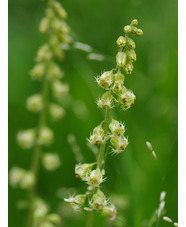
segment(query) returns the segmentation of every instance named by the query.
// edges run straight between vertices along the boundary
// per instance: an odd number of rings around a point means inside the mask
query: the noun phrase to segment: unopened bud
[[[61,164],[58,154],[50,153],[45,153],[42,158],[43,165],[47,170],[52,171],[58,168],[60,165]]]
[[[53,93],[55,97],[60,99],[61,98],[68,93],[69,89],[69,86],[66,84],[61,83],[59,80],[57,80],[52,83],[52,87]]]
[[[136,34],[138,36],[144,35],[143,34],[143,33],[142,29],[137,29]]]
[[[33,187],[35,183],[35,177],[32,172],[26,171],[28,172],[25,172],[23,177],[22,178],[20,183],[20,187],[24,189],[29,189]]]
[[[128,25],[124,27],[124,32],[127,34],[131,32],[132,30],[131,26],[129,25]]]
[[[50,23],[48,22],[50,22],[48,18],[46,17],[42,19],[39,26],[39,31],[42,33],[44,33],[48,31]]]
[[[43,76],[45,72],[45,65],[43,63],[40,63],[36,64],[30,72],[30,74],[32,78],[32,79],[36,80],[40,80]]]
[[[10,185],[13,187],[14,187],[18,186],[22,179],[24,175],[24,170],[20,169],[22,168],[17,167],[13,167],[10,171],[9,176]]]
[[[60,215],[56,214],[51,214],[47,216],[47,220],[53,224],[58,225],[61,223],[61,219]]]
[[[131,38],[127,38],[127,46],[131,49],[135,49],[135,43]]]
[[[120,52],[117,53],[116,58],[116,62],[119,67],[123,67],[125,65],[126,61],[126,53],[120,51]]]
[[[51,80],[60,79],[63,77],[64,73],[63,73],[58,65],[54,63],[53,63],[51,64],[50,64],[47,70],[47,78]]]
[[[32,148],[34,146],[35,142],[35,130],[33,129],[26,129],[28,130],[21,131],[18,133],[17,138],[18,143],[22,148],[27,149]]]
[[[126,38],[122,36],[120,36],[117,40],[116,42],[119,47],[124,47],[126,44]]]
[[[138,20],[136,19],[134,19],[131,21],[131,25],[136,26],[138,25]]]
[[[44,44],[44,45],[40,47],[37,53],[37,55],[36,59],[38,62],[43,61],[47,61],[51,59],[52,55],[52,53],[48,44]]]
[[[128,62],[130,63],[125,64],[124,69],[127,74],[131,74],[133,69],[133,65],[132,62]]]
[[[42,97],[40,94],[35,94],[33,95],[27,99],[27,109],[34,112],[38,112],[42,110],[43,106],[43,102]]]
[[[49,109],[49,111],[51,116],[54,120],[58,120],[64,117],[65,113],[65,111],[60,105],[54,103],[50,104]]]
[[[39,137],[38,142],[42,145],[50,145],[52,143],[54,135],[53,134],[52,130],[45,126],[45,127],[42,128],[39,133]]]
[[[136,54],[134,50],[132,49],[128,50],[126,52],[128,60],[133,61],[131,62],[136,61]]]

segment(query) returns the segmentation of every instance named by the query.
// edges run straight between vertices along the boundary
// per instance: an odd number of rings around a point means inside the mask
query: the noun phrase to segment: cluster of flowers
[[[124,81],[125,77],[120,71],[123,67],[127,74],[131,74],[133,67],[132,62],[136,60],[136,55],[134,50],[135,44],[133,40],[128,38],[129,32],[139,36],[143,34],[142,30],[137,28],[138,21],[136,19],[131,22],[131,25],[124,26],[125,37],[120,36],[117,41],[118,46],[121,48],[116,57],[116,62],[117,64],[116,68],[109,71],[104,72],[101,76],[96,79],[98,85],[106,90],[102,97],[97,101],[97,105],[101,108],[106,110],[106,117],[104,122],[103,122],[94,129],[88,140],[92,144],[96,145],[100,144],[100,153],[98,157],[98,162],[94,163],[86,164],[80,164],[75,167],[75,172],[77,177],[86,182],[89,186],[88,191],[84,194],[73,196],[64,200],[70,203],[72,207],[76,210],[83,206],[85,210],[90,211],[96,210],[101,212],[103,216],[107,216],[114,220],[116,213],[116,209],[114,205],[109,202],[104,194],[100,189],[100,185],[104,180],[103,176],[105,171],[102,169],[102,165],[105,146],[107,140],[110,140],[111,145],[113,146],[112,153],[117,154],[121,153],[125,149],[128,144],[128,139],[124,136],[125,128],[123,124],[116,120],[112,119],[109,125],[109,115],[110,109],[114,108],[113,102],[117,103],[121,105],[123,109],[128,109],[134,104],[135,96],[132,91],[128,90],[124,85]],[[88,207],[84,206],[88,199]],[[97,163],[97,166],[94,170],[93,168]]]
[[[26,149],[35,148],[34,153],[43,146],[49,146],[53,141],[54,137],[54,133],[47,125],[47,115],[49,114],[53,120],[59,120],[64,117],[65,112],[63,108],[58,104],[63,97],[68,93],[69,89],[68,84],[63,83],[59,80],[63,77],[64,73],[55,61],[56,58],[59,62],[64,59],[63,47],[72,41],[69,35],[70,30],[65,21],[67,14],[61,4],[55,0],[49,0],[47,3],[47,8],[45,12],[45,16],[41,21],[39,28],[40,33],[48,33],[48,41],[40,47],[37,53],[35,65],[30,72],[31,78],[42,83],[42,91],[33,95],[27,99],[26,106],[28,110],[39,114],[39,122],[37,127],[20,131],[17,136],[17,141],[21,148]],[[36,170],[24,170],[18,167],[13,167],[10,172],[10,184],[15,187],[20,187],[24,189],[31,190],[36,183]],[[46,169],[51,171],[54,170],[60,166],[60,160],[58,154],[47,152],[42,154],[42,161],[43,165]],[[49,92],[51,91],[54,102],[49,103]],[[53,224],[45,226],[54,226]],[[39,163],[38,159],[37,163]]]
[[[136,98],[133,92],[125,87],[124,84],[125,76],[121,73],[120,69],[123,68],[127,74],[131,74],[133,69],[133,62],[136,61],[135,44],[135,43],[132,39],[128,37],[129,33],[132,33],[138,36],[142,35],[143,33],[141,29],[135,28],[138,23],[138,22],[135,18],[133,21],[132,19],[131,25],[128,25],[124,27],[125,37],[124,36],[120,36],[117,40],[116,42],[120,49],[116,56],[116,61],[117,65],[116,69],[112,69],[111,71],[107,71],[102,74],[101,76],[96,79],[99,86],[100,86],[106,90],[107,90],[98,101],[97,103],[99,107],[104,109],[107,107],[112,108],[113,104],[114,101],[122,106],[123,109],[127,109],[131,107],[134,103],[135,98]]]
[[[47,213],[49,212],[49,208],[47,204],[40,198],[35,198],[33,204],[33,226],[44,227],[54,227],[59,226],[59,225],[61,222],[61,217],[57,214],[53,213],[51,214]]]
[[[108,133],[106,135],[103,129],[102,124],[102,123],[94,129],[92,134],[88,140],[91,144],[93,144],[97,145],[101,143],[105,143],[109,138],[112,145],[113,146],[112,151],[113,154],[118,154],[124,150],[128,144],[128,140],[125,136],[124,138],[125,127],[124,124],[119,122],[119,121],[112,119],[110,124],[109,125],[110,132],[106,132]]]
[[[84,181],[89,185],[88,190],[85,194],[82,194],[71,196],[67,199],[64,200],[69,203],[77,212],[83,205],[85,210],[90,211],[94,210],[99,211],[103,214],[101,215],[111,217],[109,218],[114,219],[116,214],[116,209],[114,205],[110,203],[110,201],[106,199],[106,197],[99,187],[100,185],[104,180],[103,175],[104,175],[104,171],[102,171],[98,168],[94,169],[92,168],[98,163],[94,162],[96,163],[90,163],[80,164],[76,165],[75,170],[76,176],[77,178],[81,178],[82,181]],[[96,192],[94,193],[91,191],[96,188]],[[87,202],[88,207],[85,206],[86,202]]]

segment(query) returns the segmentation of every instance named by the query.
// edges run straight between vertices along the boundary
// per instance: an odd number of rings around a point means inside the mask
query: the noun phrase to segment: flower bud
[[[124,76],[119,70],[114,76],[114,84],[112,90],[113,88],[114,92],[118,93],[122,88],[123,86],[124,80]]]
[[[124,32],[127,34],[131,32],[132,30],[131,26],[129,25],[128,25],[124,27]]]
[[[20,131],[17,136],[17,141],[18,143],[22,148],[27,149],[32,148],[34,146],[36,137],[35,136],[35,130],[33,129],[26,129],[28,130]]]
[[[108,217],[110,217],[112,221],[113,219],[114,221],[117,211],[114,205],[110,205],[112,206],[104,206],[102,209],[102,215]]]
[[[64,73],[63,73],[58,65],[54,63],[51,63],[48,68],[47,71],[47,78],[51,80],[60,79],[63,77]]]
[[[118,99],[119,99],[118,101],[123,105],[124,109],[127,108],[128,108],[135,103],[134,102],[134,101],[136,98],[133,92],[129,90],[127,90],[124,86],[120,92],[119,91]]]
[[[112,108],[113,94],[112,96],[111,92],[107,91],[109,92],[105,92],[102,96],[101,99],[98,100],[97,103],[98,106],[103,109],[110,108]]]
[[[61,44],[59,44],[54,47],[53,48],[54,55],[60,60],[63,60],[64,58],[64,53],[61,47]]]
[[[55,80],[52,84],[52,87],[53,93],[55,97],[60,99],[61,98],[68,93],[69,89],[69,86],[66,84],[61,83],[59,80]]]
[[[116,42],[119,47],[124,47],[126,44],[126,38],[122,36],[120,36],[117,40]]]
[[[91,208],[95,209],[99,209],[104,206],[105,206],[107,202],[106,199],[106,198],[103,192],[98,188],[96,193],[94,194],[93,195],[91,201],[89,201],[89,204]]]
[[[10,185],[13,187],[14,187],[18,186],[22,179],[24,175],[24,170],[20,169],[22,168],[17,167],[13,167],[10,171],[9,176]]]
[[[112,150],[113,153],[117,154],[121,152],[125,149],[128,144],[128,142],[127,138],[123,137],[125,136],[120,137],[116,136],[112,136],[110,140],[110,141],[112,145],[115,149]]]
[[[54,135],[53,134],[52,130],[45,126],[46,127],[42,127],[39,133],[39,137],[38,142],[42,145],[50,145],[52,143]]]
[[[128,60],[133,61],[131,62],[136,61],[136,54],[134,50],[132,49],[128,50],[126,52]]]
[[[41,21],[39,27],[39,31],[42,33],[44,33],[48,31],[50,24],[50,22],[48,18],[46,17],[44,17]]]
[[[47,8],[45,12],[46,17],[50,19],[53,19],[55,15],[53,10],[51,8]]]
[[[42,61],[47,61],[51,59],[52,55],[52,53],[48,44],[45,44],[41,46],[38,51],[37,54],[36,60],[39,62]]]
[[[102,88],[107,88],[112,84],[113,80],[113,74],[112,69],[111,71],[107,71],[102,74],[101,76],[96,79],[97,82],[99,86],[104,87]]]
[[[86,163],[84,164],[79,164],[75,166],[75,173],[77,174],[76,177],[80,177],[82,180],[86,181],[89,174],[90,174],[93,167],[96,163],[92,163],[88,164]]]
[[[98,167],[96,170],[91,171],[90,175],[87,180],[87,183],[91,186],[98,187],[103,181],[102,173]]]
[[[42,161],[43,165],[47,170],[52,171],[58,168],[60,165],[61,164],[58,154],[49,153],[45,153],[42,158]]]
[[[62,32],[67,34],[68,33],[70,32],[70,28],[65,21],[62,21],[61,24],[61,28]]]
[[[59,225],[61,223],[61,219],[60,215],[56,214],[51,214],[47,216],[47,221],[51,222],[52,224]]]
[[[61,41],[66,44],[73,42],[72,41],[72,37],[66,34],[62,33],[60,36]]]
[[[134,19],[131,21],[131,25],[136,26],[138,25],[138,20],[136,19]]]
[[[127,44],[127,46],[131,49],[135,49],[135,43],[131,38],[127,38],[127,42],[126,40]]]
[[[109,124],[109,128],[113,135],[122,136],[124,134],[125,130],[124,126],[121,122],[120,124],[117,120],[112,119],[111,123]]]
[[[105,135],[103,128],[102,129],[102,124],[100,124],[100,125],[95,128],[94,127],[93,133],[88,140],[91,144],[95,144],[98,145],[99,143],[103,143],[105,142],[104,133]]]
[[[57,32],[62,32],[62,22],[61,24],[62,21],[60,19],[56,18],[54,19],[53,19],[52,23],[51,27],[52,25],[53,30],[55,30]]]
[[[56,1],[51,1],[50,3],[53,8],[61,19],[66,19],[67,15],[67,13],[60,3]]]
[[[43,76],[45,72],[45,65],[43,63],[40,63],[36,64],[30,72],[30,74],[32,78],[32,79],[36,80],[40,80]]]
[[[133,64],[130,62],[128,62],[124,67],[124,69],[127,74],[131,74],[133,69]]]
[[[20,187],[24,189],[29,189],[33,187],[35,183],[35,177],[33,173],[29,171],[25,171],[25,172],[20,182]]]
[[[27,104],[27,109],[34,112],[38,112],[42,110],[43,106],[43,102],[42,97],[40,94],[35,94],[33,95],[27,99],[27,103],[26,106]]]
[[[120,51],[120,52],[117,53],[116,58],[116,62],[119,67],[123,67],[125,65],[126,61],[126,53]]]
[[[65,113],[65,111],[60,105],[54,103],[50,104],[49,109],[49,111],[51,116],[54,120],[58,120],[64,117]]]
[[[33,206],[34,204],[33,209],[33,216],[34,220],[36,220],[42,218],[46,216],[48,212],[48,207],[46,203],[41,199],[40,198],[36,198],[34,201]]]
[[[138,36],[144,35],[143,34],[143,33],[142,29],[137,29],[136,34]]]

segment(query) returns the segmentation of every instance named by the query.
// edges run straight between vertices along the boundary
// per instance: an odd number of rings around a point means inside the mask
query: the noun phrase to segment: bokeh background
[[[74,177],[74,167],[76,162],[71,146],[67,140],[67,135],[71,133],[76,136],[76,143],[80,148],[85,160],[90,163],[96,159],[93,154],[87,146],[86,139],[89,135],[91,130],[103,120],[104,111],[97,108],[95,100],[104,92],[95,84],[95,76],[105,70],[109,70],[115,67],[115,56],[117,52],[116,39],[123,34],[123,26],[129,23],[134,18],[139,19],[139,25],[144,31],[144,36],[134,38],[136,42],[137,61],[132,75],[126,76],[126,86],[134,91],[137,98],[134,106],[125,112],[117,108],[111,115],[125,122],[130,143],[124,152],[116,157],[108,155],[106,162],[106,172],[107,180],[102,187],[106,194],[119,195],[125,201],[115,224],[110,224],[100,215],[96,214],[94,220],[94,226],[122,226],[137,227],[142,226],[152,215],[159,204],[159,195],[162,190],[167,191],[166,202],[166,215],[177,221],[178,215],[178,164],[177,123],[177,98],[178,94],[177,62],[178,58],[177,47],[177,0],[88,0],[79,0],[73,1],[63,0],[62,3],[68,13],[67,21],[72,30],[74,40],[89,44],[99,53],[105,56],[104,61],[91,61],[87,59],[85,52],[72,49],[66,52],[66,59],[61,65],[65,73],[65,80],[70,84],[70,95],[64,102],[67,112],[65,118],[59,122],[50,122],[49,126],[55,131],[55,140],[48,150],[58,152],[62,161],[61,167],[54,172],[47,172],[41,166],[39,178],[38,194],[50,204],[52,212],[57,210],[62,213],[63,221],[62,226],[85,226],[86,218],[86,212],[75,216],[63,202],[63,196],[73,191],[83,193],[86,189],[85,184]],[[28,73],[34,64],[34,57],[39,46],[46,40],[46,36],[38,33],[38,24],[44,13],[45,3],[38,0],[9,0],[9,167],[18,166],[28,169],[32,155],[32,150],[25,151],[19,148],[16,142],[16,135],[19,130],[34,127],[37,123],[37,115],[28,112],[25,107],[25,102],[27,97],[40,89],[40,84],[32,81]],[[25,192],[20,189],[9,188],[9,227],[23,227],[25,222],[25,211],[16,208],[16,202],[27,198]],[[155,161],[146,146],[146,141],[150,141],[159,159]],[[160,221],[160,227],[172,226],[171,224]]]

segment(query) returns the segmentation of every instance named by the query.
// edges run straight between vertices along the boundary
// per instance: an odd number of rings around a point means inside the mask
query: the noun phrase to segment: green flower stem
[[[31,170],[35,177],[35,184],[31,188],[29,191],[29,195],[28,210],[26,226],[29,227],[33,226],[32,225],[32,208],[33,202],[35,195],[36,190],[37,178],[39,168],[39,164],[41,153],[41,148],[42,148],[37,139],[35,148],[33,152],[32,164],[31,165]],[[46,75],[43,79],[42,97],[43,103],[43,108],[41,112],[40,111],[39,121],[36,134],[36,138],[39,138],[39,133],[42,127],[45,126],[46,120],[47,109],[48,103],[48,81],[46,77]]]
[[[104,156],[105,147],[106,143],[105,142],[101,144],[100,149],[99,155],[98,157],[97,168],[101,169]],[[103,129],[106,136],[107,132],[109,123],[110,112],[110,108],[108,108],[106,109],[105,118],[104,125]],[[92,225],[94,212],[93,210],[89,212],[87,223],[86,227],[91,227]],[[95,194],[97,190],[96,186],[93,191],[93,194]]]
[[[92,211],[90,211],[88,217],[87,223],[86,227],[92,227],[93,219],[94,212]]]
[[[98,160],[97,166],[100,170],[101,169],[104,155],[105,147],[106,143],[102,143],[100,147],[100,150]],[[105,117],[104,125],[103,129],[106,136],[108,128],[109,123],[110,109],[111,108],[107,108],[106,110]]]

